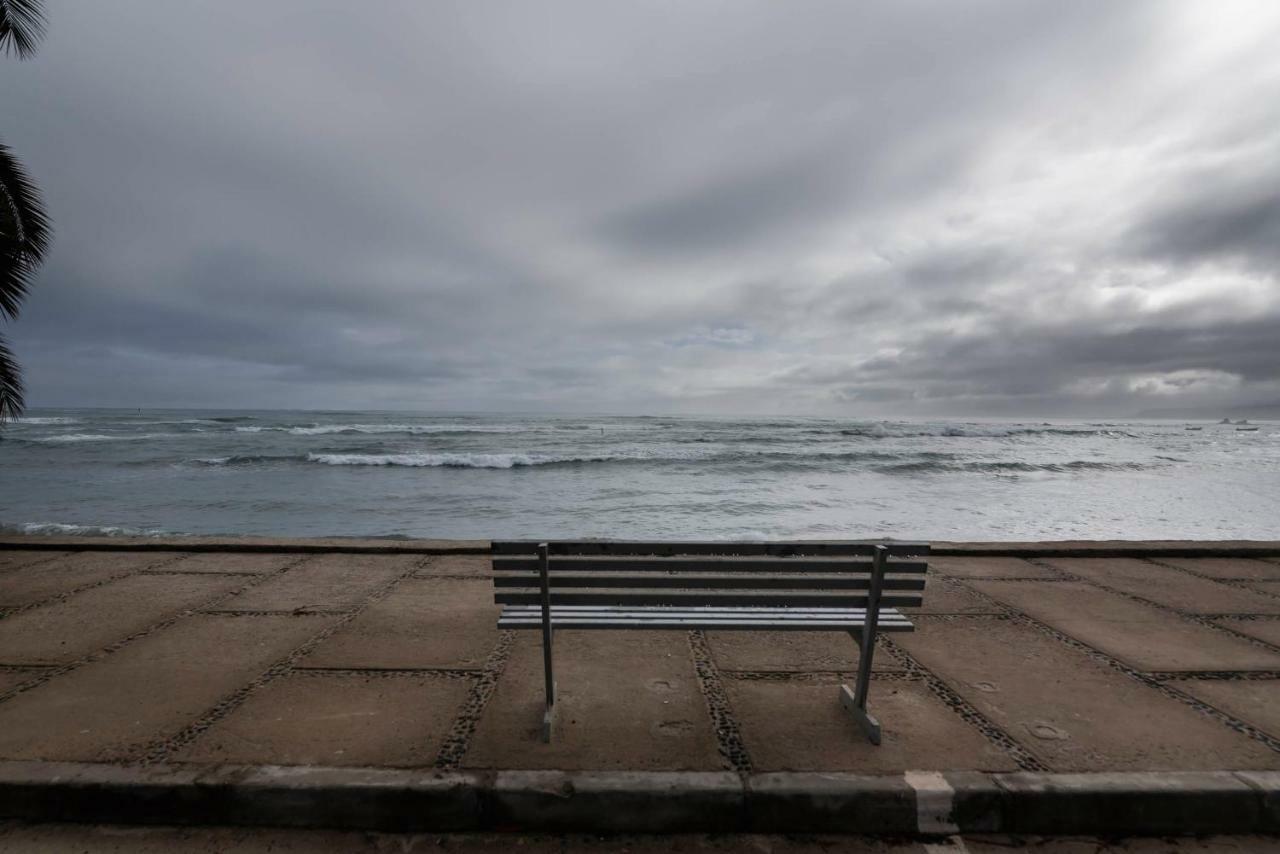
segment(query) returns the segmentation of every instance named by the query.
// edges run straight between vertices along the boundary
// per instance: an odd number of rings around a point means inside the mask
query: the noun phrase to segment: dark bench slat
[[[929,543],[824,542],[789,543],[675,542],[598,541],[576,542],[543,541],[548,543],[552,555],[616,555],[620,556],[633,555],[674,556],[679,555],[757,555],[780,556],[871,556],[876,545],[884,545],[889,556],[928,555]],[[534,555],[537,551],[540,541],[500,541],[491,543],[491,555]]]
[[[591,559],[563,557],[548,559],[549,572],[617,571],[622,572],[731,572],[810,573],[871,574],[873,567],[872,561],[807,560],[791,558],[755,559],[739,559],[731,556],[723,558],[686,559],[678,558],[621,558]],[[495,571],[539,574],[537,555],[531,556],[492,558],[492,566]],[[927,572],[928,562],[912,560],[888,560],[885,572],[903,574],[923,574]]]
[[[754,631],[848,631],[860,629],[863,624],[854,622],[801,622],[782,624],[744,620],[713,621],[697,619],[632,622],[608,619],[571,618],[565,620],[553,619],[555,629],[633,629],[685,631],[689,630]],[[541,621],[518,622],[499,621],[498,629],[541,629]],[[902,626],[888,624],[876,627],[879,632],[912,632],[915,628],[909,624]]]
[[[870,577],[749,575],[659,575],[635,576],[604,574],[561,574],[551,576],[552,588],[656,588],[767,590],[781,589],[800,590],[869,590],[871,581]],[[537,574],[520,573],[507,575],[494,575],[494,587],[502,589],[516,588],[541,589]],[[921,577],[894,578],[885,577],[881,589],[921,591],[925,589],[925,579]]]
[[[792,620],[865,620],[866,609],[839,609],[821,608],[799,609],[755,608],[744,607],[732,608],[666,607],[662,608],[614,608],[599,606],[557,606],[552,611],[553,617],[568,615],[599,618],[617,617],[640,618],[655,616],[689,617],[695,616],[719,619],[734,619],[745,617],[783,621]],[[507,606],[502,613],[501,618],[541,619],[541,608],[525,606]],[[879,620],[886,623],[905,623],[910,621],[895,609],[883,609],[879,615]]]
[[[782,594],[762,593],[756,594],[739,592],[725,593],[711,591],[633,592],[558,592],[553,588],[550,592],[551,605],[566,604],[636,606],[649,605],[658,607],[699,604],[729,606],[769,605],[791,607],[827,606],[832,607],[861,607],[867,604],[868,597],[855,595]],[[494,600],[497,604],[541,605],[541,594],[537,592],[513,592],[503,591],[495,593]],[[883,595],[880,600],[881,607],[904,607],[919,606],[923,600],[920,595],[900,595]]]
[[[749,612],[759,612],[782,615],[795,614],[865,614],[868,610],[864,607],[826,606],[811,606],[803,608],[797,608],[761,605],[737,606],[714,605],[710,606],[658,606],[666,609],[701,613],[716,612],[742,613]],[[638,606],[620,609],[614,605],[557,605],[552,607],[554,612],[593,612],[648,611],[655,610],[655,606]],[[541,613],[541,605],[508,605],[503,608],[503,613]],[[889,618],[900,616],[900,612],[896,608],[882,607],[878,612],[883,616]]]
[[[863,619],[847,618],[776,620],[766,616],[710,617],[704,615],[633,617],[565,614],[552,616],[552,622],[556,629],[619,628],[688,630],[693,629],[722,630],[814,631],[822,630],[847,631],[861,628],[864,624]],[[499,628],[520,629],[541,629],[541,618],[505,617],[499,620]],[[888,632],[909,632],[915,629],[909,622],[888,621],[877,625],[878,630]]]

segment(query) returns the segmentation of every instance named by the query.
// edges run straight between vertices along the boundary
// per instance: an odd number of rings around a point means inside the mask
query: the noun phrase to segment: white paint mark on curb
[[[954,790],[940,772],[906,771],[904,775],[905,782],[915,790],[917,809],[917,827],[919,833],[933,835],[949,835],[957,833],[959,828],[952,820]]]

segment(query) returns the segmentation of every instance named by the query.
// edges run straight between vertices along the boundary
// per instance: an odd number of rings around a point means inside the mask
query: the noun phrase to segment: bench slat
[[[652,542],[599,540],[595,541],[561,542],[547,541],[552,555],[757,555],[780,556],[871,556],[876,545],[884,545],[889,556],[928,555],[930,547],[928,543],[908,542],[810,542],[788,543],[746,542]],[[496,555],[535,555],[540,541],[496,541],[491,543],[491,554]]]
[[[701,591],[662,591],[559,592],[553,587],[549,593],[552,605],[637,605],[668,606],[701,604],[728,606],[772,605],[783,607],[861,607],[867,604],[867,595],[849,595],[789,594]],[[494,603],[506,605],[533,605],[541,603],[541,594],[537,592],[518,592],[499,590],[494,595]],[[919,606],[923,600],[920,595],[899,594],[882,596],[879,603],[884,607],[906,607]]]
[[[866,613],[860,611],[819,614],[780,613],[776,611],[748,609],[709,611],[669,609],[636,609],[621,611],[604,611],[553,609],[551,618],[553,626],[559,628],[601,628],[748,630],[824,630],[847,631],[863,627]],[[506,609],[499,621],[499,628],[522,629],[538,629],[542,625],[540,612]],[[881,615],[878,630],[889,632],[905,632],[915,630],[913,625],[895,611]]]
[[[708,616],[739,616],[743,615],[776,617],[782,619],[820,619],[852,617],[860,619],[866,616],[866,608],[801,608],[731,607],[664,607],[620,608],[604,606],[553,606],[553,614],[572,614],[594,616],[641,616],[655,614],[697,615]],[[536,606],[507,606],[503,609],[502,616],[541,617],[541,608]],[[904,621],[908,619],[894,608],[880,609],[879,619],[889,621]]]
[[[605,574],[552,574],[551,579],[552,589],[561,588],[659,588],[765,590],[869,590],[870,577],[746,575],[659,575],[637,576]],[[520,573],[494,576],[494,588],[540,588],[537,574]],[[920,591],[925,590],[925,579],[921,577],[896,578],[887,576],[883,581],[882,589]]]
[[[787,631],[847,631],[860,629],[863,624],[855,622],[798,622],[785,624],[744,620],[736,621],[720,621],[697,619],[642,622],[607,619],[570,618],[565,620],[555,619],[552,626],[557,629],[633,629],[656,630]],[[501,629],[541,629],[541,621],[513,622],[502,620],[497,627]],[[914,632],[914,627],[908,624],[902,626],[887,624],[877,626],[878,632]]]
[[[639,625],[651,622],[677,622],[698,621],[705,624],[716,623],[736,623],[749,622],[780,626],[825,624],[836,625],[861,626],[865,623],[864,617],[813,617],[784,620],[765,615],[719,616],[696,614],[681,614],[635,616],[603,614],[564,614],[552,617],[553,625],[569,620],[584,622],[603,623],[614,621],[624,621]],[[541,624],[541,618],[530,616],[502,616],[499,624],[536,626]],[[876,627],[888,630],[904,630],[912,625],[909,620],[879,622]]]
[[[873,565],[871,561],[809,560],[783,557],[760,559],[744,559],[729,556],[721,558],[709,557],[698,559],[672,558],[606,558],[586,559],[579,557],[559,557],[548,559],[549,572],[690,572],[837,573],[851,575],[861,574],[870,575]],[[538,573],[538,557],[534,556],[494,557],[491,564],[495,571],[528,573],[534,575]],[[888,560],[885,572],[903,574],[923,574],[927,572],[928,562],[912,560]]]

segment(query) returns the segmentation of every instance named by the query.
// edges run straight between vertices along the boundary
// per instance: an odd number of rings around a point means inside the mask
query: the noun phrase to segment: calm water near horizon
[[[1204,422],[1091,420],[1023,421],[884,421],[820,418],[724,418],[142,410],[41,410],[0,429],[0,531],[33,533],[210,534],[297,536],[739,538],[911,538],[965,540],[1100,538],[1214,539],[1280,537],[1280,424],[1259,422],[1255,432]]]

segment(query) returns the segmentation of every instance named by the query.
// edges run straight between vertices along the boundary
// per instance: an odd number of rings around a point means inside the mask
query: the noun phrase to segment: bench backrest
[[[627,606],[853,608],[866,607],[871,592],[878,545],[883,568],[878,607],[910,607],[922,604],[929,545],[924,543],[814,542],[797,543],[651,542],[546,542],[549,605]],[[539,541],[492,542],[491,548],[496,604],[543,605],[543,592]]]

